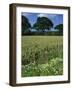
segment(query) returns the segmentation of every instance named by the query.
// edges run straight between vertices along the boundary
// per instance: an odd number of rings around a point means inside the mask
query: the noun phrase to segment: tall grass
[[[63,72],[63,40],[62,38],[64,37],[60,36],[22,36],[22,42],[21,40],[22,44],[21,46],[22,52],[22,56],[21,54],[22,60],[22,77],[27,76],[40,76],[44,75],[42,76],[49,75],[61,75]],[[45,68],[42,68],[43,67]]]

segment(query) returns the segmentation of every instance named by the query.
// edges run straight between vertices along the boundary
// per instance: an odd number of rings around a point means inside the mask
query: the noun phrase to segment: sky
[[[63,24],[63,15],[61,14],[54,14],[42,13],[32,13],[22,12],[21,15],[23,15],[27,17],[32,26],[33,26],[34,22],[35,23],[37,19],[37,17],[47,17],[48,18],[53,22],[54,26],[54,27],[59,24]]]

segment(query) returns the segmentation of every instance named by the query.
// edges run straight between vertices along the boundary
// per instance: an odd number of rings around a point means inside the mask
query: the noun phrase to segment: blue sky
[[[36,21],[38,16],[39,17],[46,17],[50,19],[50,21],[51,19],[54,24],[54,27],[59,24],[63,24],[63,15],[61,14],[54,14],[42,13],[31,13],[23,12],[20,14],[26,16],[31,24],[32,26]]]

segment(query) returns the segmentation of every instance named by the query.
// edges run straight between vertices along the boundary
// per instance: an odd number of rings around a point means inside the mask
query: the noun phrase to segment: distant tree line
[[[29,22],[29,21],[27,17],[22,15],[21,20],[22,22],[21,23],[22,27],[21,25],[22,35],[63,35],[63,24],[56,25],[55,28],[53,23],[49,18],[45,17],[38,17],[36,21],[33,25],[32,27],[30,23]],[[58,31],[51,31],[51,28],[53,28],[57,30]],[[32,29],[36,30],[37,31],[32,31]]]

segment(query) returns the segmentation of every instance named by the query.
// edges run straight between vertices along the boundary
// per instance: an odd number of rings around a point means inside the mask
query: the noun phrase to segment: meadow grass
[[[22,52],[21,56],[22,60],[22,67],[21,71],[22,71],[21,73],[22,77],[33,76],[42,76],[57,75],[62,75],[63,73],[63,37],[61,36],[22,36],[21,47]]]

